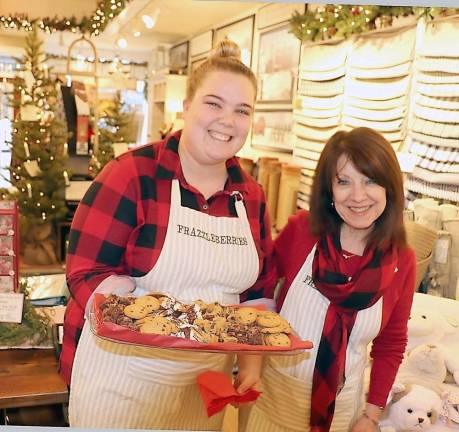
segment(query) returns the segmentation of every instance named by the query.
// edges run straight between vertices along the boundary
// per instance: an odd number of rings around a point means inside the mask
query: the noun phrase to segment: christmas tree
[[[56,262],[54,239],[54,223],[64,218],[66,214],[64,191],[68,178],[65,166],[67,156],[66,143],[68,135],[64,123],[56,118],[54,110],[56,105],[57,89],[55,82],[50,78],[48,69],[45,63],[46,57],[42,49],[43,44],[35,29],[27,35],[25,54],[21,62],[18,76],[13,80],[14,88],[11,101],[14,108],[13,132],[11,145],[12,153],[10,172],[11,182],[14,188],[2,191],[3,198],[17,199],[19,205],[21,249],[25,262],[44,264]]]
[[[128,136],[128,126],[131,120],[131,115],[126,112],[122,101],[120,92],[118,91],[115,96],[112,105],[105,110],[99,122],[99,141],[97,151],[93,154],[90,165],[91,171],[96,175],[100,172],[105,165],[114,158],[113,144],[127,142]]]

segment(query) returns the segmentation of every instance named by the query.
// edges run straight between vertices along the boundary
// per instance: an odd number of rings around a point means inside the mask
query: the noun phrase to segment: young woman
[[[385,404],[404,352],[407,339],[407,324],[414,291],[415,271],[414,251],[407,246],[403,220],[404,197],[401,172],[394,151],[382,135],[368,128],[358,128],[348,132],[337,132],[326,144],[320,157],[314,179],[309,212],[301,211],[291,218],[274,243],[279,273],[286,279],[278,299],[278,309],[303,339],[313,340],[314,348],[308,353],[292,356],[273,356],[269,358],[263,376],[263,393],[251,411],[241,416],[241,430],[272,432],[315,431],[365,432],[377,430],[380,413]],[[367,360],[367,346],[371,344],[372,369],[366,406],[363,401],[364,371]]]
[[[221,428],[222,414],[208,419],[196,383],[196,375],[208,369],[232,372],[233,355],[185,352],[140,347],[114,343],[100,339],[92,334],[84,316],[94,292],[110,292],[139,295],[152,291],[169,294],[182,301],[202,300],[230,305],[246,299],[272,296],[275,274],[271,261],[272,245],[264,195],[259,185],[240,168],[235,155],[243,146],[251,125],[256,91],[256,80],[252,71],[239,60],[239,47],[225,40],[213,55],[190,76],[184,106],[184,127],[182,131],[168,136],[162,141],[129,151],[109,164],[95,180],[79,206],[71,227],[67,264],[67,278],[72,297],[67,309],[60,371],[71,385],[69,412],[71,427],[217,430]],[[259,385],[259,356],[242,356],[238,357],[239,372],[238,383],[240,392]]]

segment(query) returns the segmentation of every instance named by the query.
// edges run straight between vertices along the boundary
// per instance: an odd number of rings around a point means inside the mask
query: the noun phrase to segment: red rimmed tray
[[[295,334],[290,334],[291,345],[287,347],[256,345],[229,342],[205,343],[174,336],[170,336],[141,333],[119,325],[109,322],[104,322],[102,318],[102,311],[100,307],[105,300],[105,295],[95,293],[90,320],[91,330],[97,336],[110,341],[149,347],[171,349],[210,352],[230,353],[231,352],[259,353],[294,354],[312,348],[312,342],[302,340]],[[251,306],[264,311],[264,306]]]

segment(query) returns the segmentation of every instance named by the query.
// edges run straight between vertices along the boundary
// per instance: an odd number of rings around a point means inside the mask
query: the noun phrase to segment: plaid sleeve
[[[130,234],[136,225],[137,215],[137,190],[133,158],[127,159],[123,161],[115,160],[110,163],[94,181],[80,203],[74,216],[69,236],[69,243],[66,264],[68,285],[73,298],[83,310],[89,298],[99,284],[107,277],[114,274],[123,274],[126,248]]]
[[[261,270],[258,278],[254,285],[240,295],[240,302],[260,298],[273,298],[275,285],[277,280],[277,274],[273,259],[273,243],[271,233],[271,226],[269,214],[267,209],[265,196],[261,188],[257,185],[258,192],[256,199],[250,200],[246,200],[246,206],[249,220],[260,259],[260,266]]]

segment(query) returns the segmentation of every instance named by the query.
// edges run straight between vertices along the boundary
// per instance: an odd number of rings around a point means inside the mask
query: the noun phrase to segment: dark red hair
[[[338,159],[343,155],[349,158],[357,169],[363,174],[385,188],[387,202],[384,211],[376,221],[373,229],[367,239],[369,244],[380,246],[393,244],[399,248],[403,248],[407,246],[406,235],[403,221],[404,199],[403,178],[395,152],[389,142],[379,133],[372,129],[361,127],[348,132],[340,131],[334,134],[327,142],[320,156],[315,173],[310,200],[310,221],[313,234],[321,236],[329,232],[339,233],[342,220],[331,203],[333,202],[332,182],[336,175]]]

